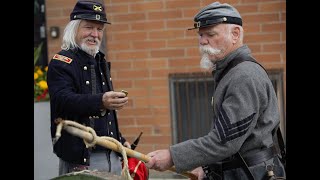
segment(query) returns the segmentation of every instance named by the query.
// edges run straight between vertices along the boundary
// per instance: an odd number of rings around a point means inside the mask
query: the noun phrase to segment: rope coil
[[[115,139],[111,137],[103,136],[97,136],[95,130],[90,127],[85,126],[78,123],[74,121],[68,120],[64,120],[61,118],[56,118],[55,122],[57,126],[55,137],[53,140],[53,143],[57,142],[60,137],[61,137],[61,133],[62,129],[75,136],[82,138],[87,148],[94,146],[97,144],[119,153],[121,153],[123,157],[123,168],[121,174],[121,178],[124,180],[132,180],[132,178],[129,171],[128,164],[127,153],[130,157],[134,157],[144,162],[148,162],[150,159],[150,157],[146,155],[133,150],[129,148],[123,146],[120,142]],[[188,177],[192,180],[198,180],[197,176],[189,172],[182,172],[181,175]],[[177,171],[172,167],[168,170],[175,172]]]
[[[86,132],[90,133],[92,135],[92,139],[93,140],[89,141],[83,138],[83,140],[87,148],[95,146],[97,142],[98,137],[94,129],[90,127],[82,125],[76,122],[67,120],[57,119],[59,120],[55,121],[59,123],[57,127],[56,136],[56,142],[61,136],[61,130],[67,126],[69,126],[74,127]],[[118,141],[115,139],[111,137],[103,136],[99,137],[104,140],[112,142],[116,144],[118,149],[119,149],[119,153],[121,153],[123,157],[123,163],[124,161],[123,168],[121,174],[121,178],[124,180],[133,180],[130,174],[128,166],[127,154],[125,150],[123,145]]]

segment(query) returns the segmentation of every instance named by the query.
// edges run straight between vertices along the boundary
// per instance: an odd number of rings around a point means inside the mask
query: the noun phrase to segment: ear
[[[238,26],[234,26],[232,29],[231,34],[232,32],[232,41],[233,43],[237,43],[239,41],[240,37],[240,28]]]

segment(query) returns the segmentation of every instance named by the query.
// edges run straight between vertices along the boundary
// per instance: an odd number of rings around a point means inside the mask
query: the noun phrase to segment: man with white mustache
[[[198,29],[199,41],[201,57],[200,66],[205,70],[213,73],[214,87],[212,106],[213,111],[212,126],[207,135],[200,137],[196,139],[192,139],[172,145],[167,149],[158,150],[148,153],[151,158],[146,164],[147,168],[163,171],[175,166],[176,172],[190,171],[200,179],[219,180],[242,180],[285,179],[285,171],[282,161],[284,162],[284,154],[278,152],[275,133],[279,130],[280,118],[275,90],[264,68],[252,57],[250,49],[243,42],[243,36],[242,19],[238,11],[230,5],[225,3],[214,2],[205,7],[197,13],[194,19],[194,29]]]
[[[51,115],[51,135],[53,143],[53,151],[59,158],[59,176],[74,171],[79,171],[88,169],[114,173],[120,175],[122,170],[121,163],[120,154],[98,145],[87,149],[83,139],[69,134],[63,130],[60,138],[56,141],[55,136],[57,125],[55,121],[58,118],[75,121],[86,126],[92,127],[98,136],[106,136],[113,137],[127,147],[130,148],[130,144],[121,134],[119,130],[116,110],[122,109],[128,102],[128,98],[124,92],[115,92],[111,81],[110,66],[110,62],[105,61],[105,55],[99,51],[105,27],[105,24],[111,24],[107,21],[104,3],[102,0],[97,1],[89,0],[78,0],[70,16],[70,21],[66,26],[63,37],[62,50],[53,56],[48,66],[47,79],[50,97]]]

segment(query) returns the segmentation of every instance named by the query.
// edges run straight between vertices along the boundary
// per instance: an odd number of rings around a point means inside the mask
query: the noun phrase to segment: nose
[[[98,37],[98,30],[94,28],[93,28],[91,32],[91,36],[96,37]]]
[[[204,36],[199,36],[199,44],[202,45],[207,45],[209,43],[208,39]]]

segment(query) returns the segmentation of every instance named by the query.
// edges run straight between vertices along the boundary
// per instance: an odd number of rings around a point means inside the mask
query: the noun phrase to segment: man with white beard
[[[128,102],[128,98],[124,92],[114,92],[110,74],[110,62],[105,61],[105,55],[99,51],[105,27],[105,24],[110,24],[107,20],[103,1],[79,0],[70,15],[70,21],[66,26],[63,37],[62,50],[53,56],[48,66],[47,79],[50,97],[51,115],[51,134],[53,145],[53,151],[59,158],[59,175],[75,171],[79,171],[88,169],[114,173],[120,176],[122,168],[121,165],[120,154],[98,145],[87,149],[83,139],[69,134],[63,130],[60,138],[56,141],[55,136],[57,126],[55,120],[58,118],[75,121],[81,124],[92,127],[98,136],[106,136],[113,137],[127,147],[130,148],[130,144],[121,134],[118,127],[117,115],[115,110],[121,110]]]
[[[175,166],[176,172],[190,171],[200,179],[221,180],[254,180],[285,178],[285,171],[282,163],[284,156],[277,151],[278,144],[274,137],[276,131],[279,127],[280,121],[276,94],[272,84],[264,68],[252,57],[250,49],[245,45],[243,45],[243,36],[242,19],[238,11],[230,5],[225,3],[214,2],[200,10],[194,18],[194,29],[198,29],[200,52],[202,56],[200,63],[201,68],[206,70],[212,72],[214,81],[212,126],[207,135],[172,145],[167,149],[157,150],[147,154],[152,158],[146,164],[148,168],[163,171]]]

